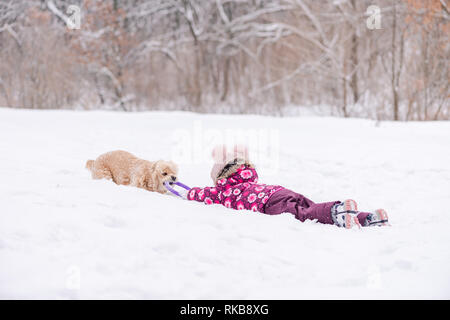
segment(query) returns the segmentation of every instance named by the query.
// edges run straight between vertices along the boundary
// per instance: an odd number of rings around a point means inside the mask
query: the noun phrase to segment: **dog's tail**
[[[94,160],[88,160],[86,163],[85,167],[91,171],[93,167],[94,163]]]

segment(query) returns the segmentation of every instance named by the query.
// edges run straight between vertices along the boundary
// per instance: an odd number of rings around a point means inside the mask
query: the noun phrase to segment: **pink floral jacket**
[[[189,190],[187,196],[187,200],[195,200],[209,205],[214,203],[223,205],[228,208],[239,210],[245,209],[264,213],[264,207],[271,195],[284,188],[280,186],[257,184],[258,176],[255,169],[245,165],[241,165],[234,173],[225,178],[218,180],[215,187],[208,187],[202,188],[194,187]]]

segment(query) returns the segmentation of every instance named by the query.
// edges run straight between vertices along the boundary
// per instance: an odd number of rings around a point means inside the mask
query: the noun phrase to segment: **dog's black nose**
[[[171,176],[171,178],[174,182],[176,180],[176,176]]]

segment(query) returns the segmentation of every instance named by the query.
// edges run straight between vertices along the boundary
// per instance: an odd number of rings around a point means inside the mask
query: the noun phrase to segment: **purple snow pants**
[[[265,213],[271,215],[280,214],[285,212],[289,212],[302,222],[308,219],[312,220],[317,219],[318,222],[326,224],[334,224],[334,223],[331,217],[331,209],[333,205],[341,202],[339,201],[320,203],[315,203],[302,195],[288,189],[282,189],[282,190],[275,192],[268,200],[265,207]],[[358,219],[362,226],[368,214],[363,212],[362,212],[358,214]]]

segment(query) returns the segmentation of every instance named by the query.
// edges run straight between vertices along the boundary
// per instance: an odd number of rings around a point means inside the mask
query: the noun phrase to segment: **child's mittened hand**
[[[179,193],[181,197],[183,200],[187,200],[188,190],[183,189],[179,191]]]

